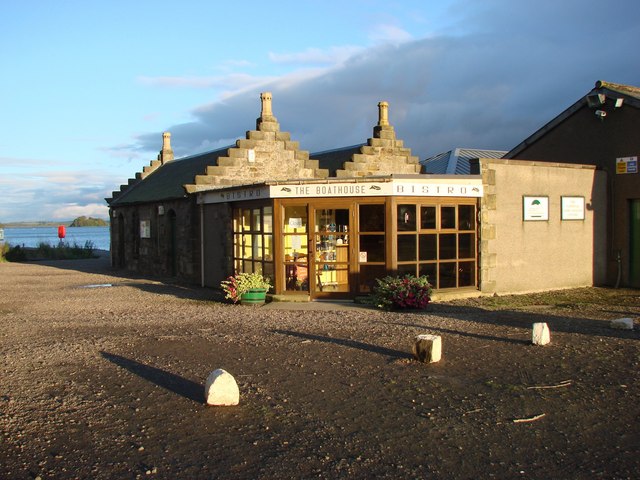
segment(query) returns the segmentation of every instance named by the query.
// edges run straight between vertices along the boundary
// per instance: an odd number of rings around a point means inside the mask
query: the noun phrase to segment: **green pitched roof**
[[[133,204],[171,200],[188,197],[182,185],[193,183],[195,176],[205,174],[207,166],[216,166],[218,157],[226,155],[229,147],[167,162],[140,181],[134,184],[108,203],[112,207]]]

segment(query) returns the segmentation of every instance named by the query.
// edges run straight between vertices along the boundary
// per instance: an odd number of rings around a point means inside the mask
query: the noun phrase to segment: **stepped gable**
[[[344,178],[349,177],[357,177],[376,176],[396,174],[419,174],[422,167],[417,156],[413,156],[410,149],[404,147],[402,140],[396,139],[394,128],[388,122],[388,103],[383,101],[378,104],[379,112],[378,124],[373,128],[373,137],[368,139],[367,144],[362,146],[359,153],[354,154],[350,161],[344,162],[343,169],[336,170],[336,177]]]
[[[104,198],[108,204],[115,200],[130,189],[167,162],[174,160],[174,154],[170,144],[171,133],[167,132],[163,132],[163,143],[161,151],[158,154],[156,160],[152,160],[149,165],[144,167],[142,172],[137,172],[134,178],[129,178],[127,184],[120,185],[120,189],[112,192],[112,198]]]
[[[260,96],[262,105],[260,117],[256,121],[256,130],[248,131],[245,139],[237,140],[235,147],[229,148],[226,156],[219,157],[216,166],[208,166],[206,174],[195,176],[194,183],[183,185],[188,193],[192,193],[231,186],[251,184],[273,180],[324,178],[328,177],[328,170],[321,169],[317,160],[310,160],[308,151],[299,150],[299,142],[291,141],[289,132],[281,132],[279,124],[272,112],[272,94],[264,91]]]

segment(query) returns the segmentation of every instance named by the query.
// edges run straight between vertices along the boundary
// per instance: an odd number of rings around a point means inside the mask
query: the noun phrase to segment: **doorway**
[[[282,217],[282,244],[284,267],[281,271],[284,273],[283,291],[289,294],[307,294],[314,298],[347,297],[352,291],[352,286],[350,281],[352,268],[351,263],[352,258],[350,237],[351,231],[352,205],[319,200],[303,204],[283,202]]]
[[[640,199],[635,199],[630,201],[630,226],[629,249],[629,284],[633,287],[640,287]]]
[[[314,230],[312,244],[311,286],[315,297],[329,297],[336,293],[347,293],[351,291],[349,279],[350,261],[350,244],[349,240],[350,224],[350,209],[331,206],[323,206],[312,209],[314,221]]]

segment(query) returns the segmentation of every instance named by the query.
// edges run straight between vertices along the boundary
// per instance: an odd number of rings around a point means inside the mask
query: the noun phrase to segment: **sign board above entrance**
[[[275,198],[313,198],[346,197],[395,196],[438,197],[470,197],[481,198],[484,193],[481,178],[452,178],[416,179],[397,179],[393,178],[388,181],[307,183],[293,184],[261,185],[208,191],[200,193],[198,197],[198,203],[205,204],[241,201]]]

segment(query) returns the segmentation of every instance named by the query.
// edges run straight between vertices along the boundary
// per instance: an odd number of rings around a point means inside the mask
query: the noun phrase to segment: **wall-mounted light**
[[[165,211],[164,213],[164,206],[160,205],[158,207],[158,215],[160,216],[164,215]]]
[[[592,93],[587,95],[587,102],[589,107],[592,108],[598,107],[604,104],[606,100],[606,95],[601,93]]]

